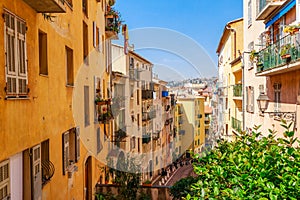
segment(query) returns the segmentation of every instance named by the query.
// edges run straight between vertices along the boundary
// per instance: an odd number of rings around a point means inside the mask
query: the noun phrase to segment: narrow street
[[[194,171],[193,173],[193,168],[192,164],[189,163],[188,165],[183,165],[183,166],[173,170],[172,171],[168,170],[168,175],[166,176],[161,177],[157,179],[153,185],[166,186],[172,186],[178,181],[183,178],[190,176],[195,176]]]

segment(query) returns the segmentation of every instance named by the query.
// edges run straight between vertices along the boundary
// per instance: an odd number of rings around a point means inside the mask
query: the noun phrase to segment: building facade
[[[242,96],[243,82],[242,58],[243,46],[243,19],[238,19],[230,22],[226,24],[217,49],[218,59],[219,81],[219,123],[218,130],[221,134],[223,138],[230,140],[234,140],[234,135],[238,134],[242,130],[243,112],[243,100]]]
[[[0,161],[1,172],[5,174],[0,183],[0,199],[93,199],[95,184],[102,181],[105,176],[101,169],[103,165],[98,160],[93,152],[99,149],[100,134],[104,128],[99,122],[100,116],[99,109],[95,103],[96,95],[101,95],[103,99],[110,99],[110,79],[111,73],[109,61],[111,32],[116,36],[116,30],[107,29],[114,24],[104,25],[108,22],[105,13],[109,10],[108,1],[63,1],[49,0],[41,2],[13,0],[15,1],[0,1],[2,16],[0,30],[1,57],[0,62],[3,67],[0,76],[0,85],[5,89],[0,92],[1,99],[0,106],[2,111],[0,115],[1,124]],[[101,79],[94,79],[97,75]]]

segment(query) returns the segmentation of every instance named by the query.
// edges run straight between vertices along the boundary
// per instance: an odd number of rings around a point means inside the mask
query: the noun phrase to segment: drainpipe
[[[244,60],[244,54],[248,52],[243,52],[240,57],[241,58],[242,66],[241,65],[242,71],[242,116],[243,120],[242,125],[242,129],[244,132],[245,128],[245,69],[244,65],[245,67]]]
[[[234,58],[232,60],[236,59],[236,29],[232,28],[228,25],[226,25],[226,29],[227,29],[233,32],[233,38],[234,36],[233,40],[233,44],[234,42],[233,46],[234,50],[233,48],[234,56],[233,54]]]

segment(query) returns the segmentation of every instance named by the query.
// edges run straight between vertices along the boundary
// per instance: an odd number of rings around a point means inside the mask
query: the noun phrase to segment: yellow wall
[[[93,51],[93,21],[97,21],[101,33],[105,34],[104,25],[104,10],[102,10],[101,4],[96,1],[89,1],[89,18],[83,17],[81,1],[73,1],[73,7],[72,11],[67,5],[67,12],[62,14],[52,14],[56,17],[54,22],[50,22],[44,19],[42,14],[38,13],[23,1],[19,0],[7,0],[0,3],[1,13],[4,7],[26,21],[26,25],[28,29],[26,35],[26,45],[28,64],[28,86],[30,90],[28,99],[23,99],[5,100],[6,95],[3,89],[5,86],[5,73],[3,67],[0,74],[0,106],[1,110],[0,119],[1,123],[0,134],[2,138],[0,141],[0,161],[4,160],[17,153],[21,152],[38,144],[47,139],[50,141],[50,160],[55,164],[55,173],[50,182],[43,187],[43,199],[83,199],[84,184],[84,163],[89,154],[85,147],[81,142],[81,157],[79,163],[77,163],[78,171],[74,173],[71,183],[67,176],[62,176],[62,133],[71,128],[79,125],[73,121],[72,102],[73,92],[77,87],[66,87],[65,45],[73,49],[74,69],[74,73],[75,77],[83,62],[82,47],[82,21],[85,20],[88,25],[89,43],[89,50]],[[38,32],[40,29],[47,34],[48,44],[48,76],[39,76]],[[99,172],[97,162],[93,158],[93,178],[92,183],[94,187],[99,177]],[[3,35],[3,19],[1,16],[0,37],[0,46],[4,47]],[[4,65],[4,49],[0,47],[0,66],[6,66]],[[104,68],[105,54],[101,53],[99,67]],[[86,130],[80,125],[82,133]],[[93,80],[87,83],[93,86]],[[93,122],[93,115],[91,115],[91,125]],[[105,75],[106,82],[110,79]],[[92,111],[93,104],[90,103]],[[92,95],[90,99],[93,103]],[[98,9],[92,11],[92,8]]]

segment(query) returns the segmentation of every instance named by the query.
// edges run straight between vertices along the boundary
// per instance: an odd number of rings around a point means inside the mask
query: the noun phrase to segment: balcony
[[[133,69],[129,69],[129,76],[130,80],[136,81],[139,80],[139,76],[138,69],[131,68]]]
[[[279,40],[275,43],[270,45],[258,52],[257,63],[256,62],[257,70],[257,76],[266,76],[278,74],[296,70],[300,68],[298,61],[300,57],[300,36],[299,31],[298,33],[287,36]]]
[[[120,18],[120,13],[118,11],[114,10],[111,8],[105,15],[106,20],[105,29],[106,37],[110,39],[118,39],[118,34],[120,31],[121,22],[122,20]]]
[[[153,110],[149,112],[143,112],[142,115],[142,121],[148,121],[154,119],[156,116],[156,112],[157,111]]]
[[[151,90],[142,90],[142,99],[146,100],[147,99],[153,99],[153,91]]]
[[[95,102],[97,111],[98,119],[99,123],[107,123],[111,120],[113,119],[113,112],[111,104],[111,99],[104,99],[96,98]]]
[[[151,133],[146,133],[148,134],[143,134],[142,139],[142,143],[145,144],[149,143],[151,140]]]
[[[117,141],[121,141],[125,138],[127,137],[126,130],[126,126],[125,128],[121,128],[116,131],[115,132],[115,138]]]
[[[232,124],[231,122],[232,127],[236,132],[240,133],[242,129],[242,122],[240,120],[236,119],[233,117],[231,118]]]
[[[26,3],[36,11],[36,12],[41,13],[64,13],[66,12],[65,1],[63,0],[24,0],[25,4]]]
[[[258,13],[256,17],[257,20],[266,20],[272,13],[274,11],[283,5],[286,1],[287,0],[257,0],[257,13]]]
[[[242,84],[237,84],[233,86],[233,97],[240,99],[241,99],[242,95]]]
[[[160,133],[158,130],[157,132],[153,133],[152,136],[153,140],[158,140],[160,136],[159,132]]]

